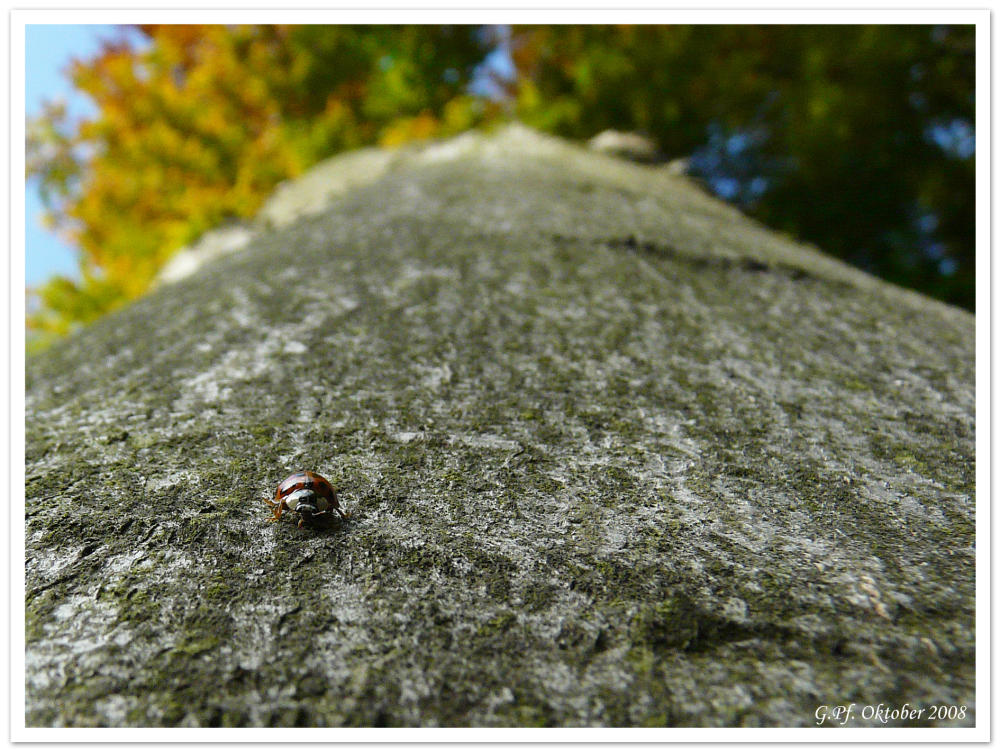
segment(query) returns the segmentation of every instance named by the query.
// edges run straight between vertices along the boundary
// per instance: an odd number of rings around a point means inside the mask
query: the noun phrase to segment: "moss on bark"
[[[630,164],[513,128],[384,158],[366,181],[352,156],[350,190],[333,190],[326,206],[269,217],[248,246],[114,314],[29,361],[27,369],[26,543],[27,721],[31,726],[809,726],[820,703],[966,704],[965,726],[975,722],[974,318],[878,281],[763,229],[667,171]],[[315,531],[268,521],[265,499],[284,476],[306,467],[338,484],[352,520]],[[295,206],[293,185],[282,192],[282,206]],[[335,183],[337,161],[323,166]]]

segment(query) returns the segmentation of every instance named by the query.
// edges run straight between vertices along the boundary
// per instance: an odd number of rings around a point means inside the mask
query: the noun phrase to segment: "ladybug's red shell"
[[[336,492],[327,479],[311,471],[302,471],[291,475],[281,482],[277,488],[275,500],[279,501],[284,499],[296,491],[302,489],[310,489],[328,501],[332,507],[339,507]]]
[[[303,521],[315,521],[324,516],[331,510],[335,511],[345,518],[347,516],[340,510],[336,490],[327,479],[311,471],[301,471],[289,476],[278,485],[273,502],[269,501],[274,510],[274,520],[279,519],[285,510],[299,512],[301,518],[299,523],[300,527]]]

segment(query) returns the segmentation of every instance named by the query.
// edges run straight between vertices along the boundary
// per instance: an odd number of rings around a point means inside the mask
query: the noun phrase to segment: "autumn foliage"
[[[208,229],[228,219],[252,216],[273,187],[335,152],[367,144],[393,145],[412,139],[448,135],[475,125],[490,113],[489,103],[466,92],[471,76],[485,54],[488,37],[472,27],[141,26],[148,43],[139,46],[124,40],[107,44],[96,59],[75,62],[70,73],[76,87],[94,99],[100,115],[87,122],[69,123],[62,108],[52,107],[29,128],[28,173],[39,177],[53,224],[80,249],[82,281],[57,278],[38,290],[42,306],[27,319],[35,330],[63,333],[76,323],[86,322],[143,293],[170,255]]]
[[[53,224],[79,248],[82,279],[55,278],[36,291],[39,303],[27,320],[33,331],[60,334],[143,293],[171,253],[227,219],[252,216],[277,183],[344,149],[444,136],[512,114],[532,126],[572,138],[585,139],[607,128],[642,132],[654,139],[665,157],[689,157],[691,169],[717,193],[769,224],[884,277],[972,309],[974,305],[974,93],[974,27],[902,26],[577,26],[497,28],[420,26],[142,26],[143,44],[123,39],[106,45],[97,58],[73,64],[71,78],[98,105],[95,119],[71,123],[57,104],[28,124],[28,177],[37,178]],[[482,78],[484,59],[503,41],[515,66],[499,97],[476,96],[470,84]]]

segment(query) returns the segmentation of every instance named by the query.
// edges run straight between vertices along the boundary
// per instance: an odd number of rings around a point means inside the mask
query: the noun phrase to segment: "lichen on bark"
[[[948,703],[970,707],[957,725],[975,724],[975,470],[974,317],[885,284],[765,229],[664,169],[631,164],[514,128],[377,159],[369,180],[353,155],[350,190],[336,189],[337,161],[324,165],[332,185],[326,207],[283,189],[284,219],[262,223],[248,246],[110,316],[28,361],[26,404],[26,721],[33,726],[811,726],[820,703]],[[281,478],[299,468],[317,471],[339,486],[352,519],[316,531],[268,521],[267,498]]]

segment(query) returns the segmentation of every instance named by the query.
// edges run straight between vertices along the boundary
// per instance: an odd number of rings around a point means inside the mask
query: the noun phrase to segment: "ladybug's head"
[[[299,513],[304,518],[308,519],[320,512],[317,506],[318,497],[314,491],[310,489],[300,489],[289,495],[285,500],[286,504],[289,509]]]

